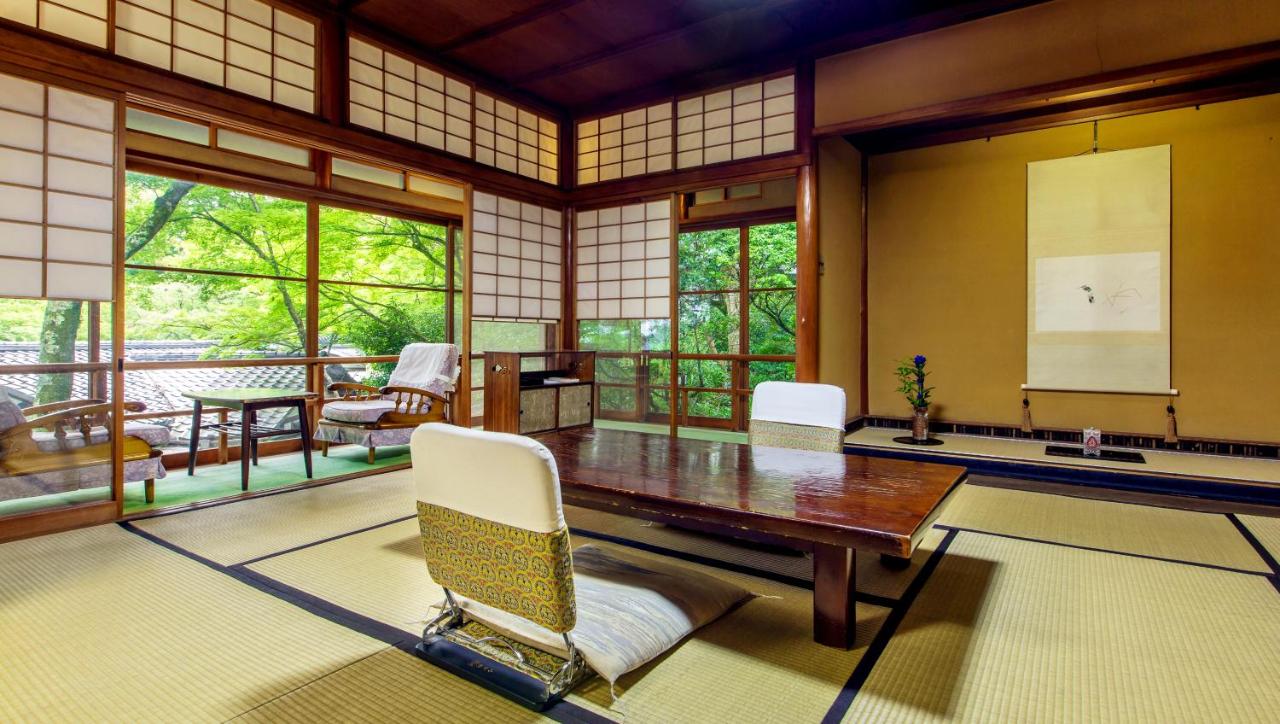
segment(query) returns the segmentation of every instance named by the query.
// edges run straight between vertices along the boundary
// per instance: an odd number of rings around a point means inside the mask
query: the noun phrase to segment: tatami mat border
[[[1261,571],[1253,571],[1218,565],[1116,550],[1050,540],[989,531],[979,529],[941,524],[935,524],[935,528],[943,530],[976,534],[1055,546],[1149,560],[1210,569],[1233,573],[1257,576],[1272,575]]]
[[[1267,577],[1280,594],[1280,564],[1271,553],[1245,524],[1232,512],[1225,515],[1241,534],[1250,544],[1270,569],[1271,573]]]
[[[139,528],[126,521],[117,524],[123,529],[157,545],[228,576],[253,588],[327,620],[380,641],[415,656],[414,647],[419,639],[399,629],[334,604],[244,567],[244,563],[223,565],[185,549]],[[613,724],[609,720],[568,701],[562,700],[542,713],[554,720],[568,724]],[[308,545],[314,545],[364,531],[354,531]],[[364,529],[371,530],[400,521],[389,522]],[[301,546],[290,550],[296,550],[309,546]]]
[[[898,603],[890,609],[890,613],[854,669],[845,685],[822,720],[823,724],[839,724],[863,685],[920,592],[945,555],[952,542],[959,533],[955,530],[948,530],[943,539],[927,560]]]

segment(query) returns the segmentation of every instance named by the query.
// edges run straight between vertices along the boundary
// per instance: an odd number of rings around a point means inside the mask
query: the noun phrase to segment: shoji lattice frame
[[[674,252],[672,219],[675,213],[671,197],[575,212],[575,306],[577,319],[665,319],[670,318],[671,256]]]
[[[576,138],[577,181],[579,185],[671,170],[673,141],[673,103],[668,101],[576,123]]]
[[[109,5],[115,0],[0,0],[0,17],[101,48],[108,47]]]
[[[473,105],[474,87],[471,83],[414,60],[371,39],[352,34],[348,36],[348,116],[351,123],[430,147],[468,158],[472,158]]]
[[[795,127],[796,108],[795,73],[788,72],[713,92],[677,99],[676,168],[682,169],[790,151],[796,148]]]
[[[477,162],[551,184],[558,183],[558,123],[533,111],[487,93],[477,92],[475,119],[476,145],[475,158]]]
[[[118,221],[121,105],[117,99],[0,73],[0,296],[108,301],[114,298],[115,237]]]
[[[557,323],[561,320],[562,280],[562,211],[475,190],[472,195],[471,313],[473,319]]]
[[[114,52],[127,58],[310,113],[316,110],[317,22],[260,0],[115,0]]]

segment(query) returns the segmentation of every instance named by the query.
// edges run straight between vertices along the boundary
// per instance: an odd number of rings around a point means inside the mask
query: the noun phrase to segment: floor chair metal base
[[[442,635],[436,634],[427,637],[414,648],[416,655],[427,661],[534,711],[543,712],[562,699],[565,692],[550,693],[546,682],[517,670],[455,642],[451,641]]]

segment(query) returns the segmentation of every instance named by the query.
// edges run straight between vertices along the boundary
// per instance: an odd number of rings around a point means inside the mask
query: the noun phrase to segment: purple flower
[[[916,355],[913,360],[916,367],[923,367],[926,362],[926,357],[922,355]]]

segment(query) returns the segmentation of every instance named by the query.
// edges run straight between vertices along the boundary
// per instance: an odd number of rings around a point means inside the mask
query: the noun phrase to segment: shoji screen
[[[469,158],[471,158],[472,88],[469,84],[355,37],[349,37],[349,118],[352,123]]]
[[[558,130],[555,122],[525,109],[483,93],[477,93],[475,122],[476,130],[476,161],[551,184],[557,183],[558,155]]]
[[[0,0],[0,17],[99,47],[107,47],[108,0]]]
[[[0,296],[110,300],[112,296],[116,176],[116,101],[0,74]]]
[[[744,84],[731,89],[684,99],[677,102],[677,168],[686,168],[789,151],[795,148],[795,109],[794,76],[788,75],[771,79]]]
[[[672,103],[667,102],[583,122],[577,125],[577,138],[578,184],[584,184],[670,170],[672,166]]]
[[[315,111],[316,67],[316,28],[313,22],[256,0],[116,0],[115,31],[116,54],[307,112]]]
[[[473,195],[472,263],[472,318],[527,321],[558,322],[561,315],[561,215],[559,211],[476,191]]]
[[[670,316],[670,270],[672,209],[670,200],[662,200],[580,212],[576,216],[576,309],[578,319],[665,318]]]

